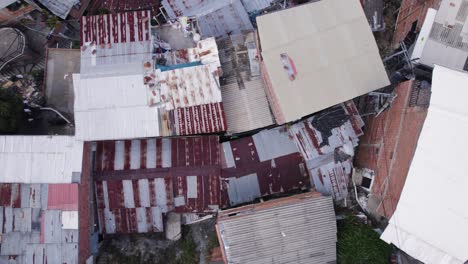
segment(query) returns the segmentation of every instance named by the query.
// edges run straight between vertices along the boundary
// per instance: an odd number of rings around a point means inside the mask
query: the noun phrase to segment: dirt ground
[[[116,237],[108,239],[102,242],[100,254],[97,258],[97,264],[138,264],[142,263],[155,264],[197,264],[195,263],[205,264],[210,263],[210,254],[213,248],[218,246],[217,236],[215,230],[215,219],[210,219],[199,223],[182,227],[182,238],[177,241],[164,240],[164,234],[146,234],[138,235],[134,234],[130,235],[120,235]]]

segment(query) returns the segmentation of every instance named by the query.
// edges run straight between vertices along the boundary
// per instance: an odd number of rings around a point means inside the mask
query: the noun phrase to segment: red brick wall
[[[423,24],[428,8],[438,9],[442,0],[403,0],[400,9],[398,17],[396,24],[392,43],[395,45],[404,40],[406,36],[411,29],[413,22],[418,21],[417,26],[418,31],[420,30]]]
[[[79,262],[84,264],[91,253],[90,248],[90,244],[91,230],[90,226],[91,220],[90,193],[91,195],[91,148],[90,143],[85,143],[83,150],[83,162],[81,178],[81,183],[79,186],[79,249]]]
[[[408,107],[408,103],[411,91],[412,81],[407,81],[399,85],[395,91],[397,95],[391,107],[377,117],[371,116],[366,120],[365,134],[361,139],[356,158],[356,165],[374,170],[376,175],[372,188],[372,194],[379,200],[383,200],[377,209],[376,213],[389,219],[393,214],[401,194],[422,127],[427,113],[427,109],[416,107]]]

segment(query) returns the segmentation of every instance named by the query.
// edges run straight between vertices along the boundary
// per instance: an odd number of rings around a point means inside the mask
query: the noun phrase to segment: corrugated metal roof
[[[202,35],[209,37],[219,37],[226,36],[230,34],[238,34],[242,32],[242,30],[253,30],[253,27],[248,15],[241,1],[239,0],[218,0],[204,1],[192,0],[188,1],[178,0],[163,0],[161,3],[172,20],[180,16],[197,16]]]
[[[198,42],[195,48],[180,50],[156,55],[154,63],[157,69],[156,71],[150,62],[144,63],[145,79],[145,83],[148,89],[148,101],[149,105],[158,105],[168,110],[184,107],[189,107],[197,105],[215,103],[221,102],[221,93],[219,85],[220,66],[221,66],[218,54],[217,44],[214,38],[208,38]],[[168,70],[159,69],[159,67],[167,66],[180,65],[180,67]],[[163,65],[158,65],[161,57],[168,58],[167,62]],[[183,65],[188,62],[198,62],[202,65]]]
[[[257,17],[258,30],[260,39],[261,55],[266,67],[266,72],[272,84],[271,93],[276,95],[273,99],[273,108],[279,106],[280,111],[276,117],[278,124],[297,120],[303,117],[388,85],[389,81],[376,44],[364,13],[358,0],[341,1],[337,0],[326,1],[317,1]]]
[[[468,245],[465,240],[468,235],[468,209],[465,195],[468,184],[465,165],[466,159],[464,151],[468,146],[468,141],[464,132],[468,129],[468,113],[465,99],[468,94],[466,87],[468,87],[468,74],[439,66],[433,70],[431,103],[427,115],[398,205],[394,213],[381,237],[385,242],[393,244],[411,256],[425,263],[445,263],[458,264],[465,263],[468,258]]]
[[[250,202],[257,198],[277,193],[281,193],[310,187],[310,182],[305,163],[289,134],[284,128],[275,128],[277,129],[265,130],[253,136],[227,142],[223,143],[223,168],[222,173],[223,185],[224,205],[235,205],[246,202]],[[275,145],[270,143],[275,141]]]
[[[307,193],[286,198],[273,200],[258,204],[228,210],[220,212],[218,218],[217,230],[226,263],[249,263],[253,264],[266,263],[336,263],[336,250],[337,232],[335,215],[332,198],[320,196],[316,193]]]
[[[349,101],[345,103],[334,107],[319,114],[313,116],[295,124],[290,127],[290,133],[306,162],[309,173],[316,189],[323,194],[332,195],[335,200],[342,200],[348,195],[347,188],[352,169],[352,159],[354,155],[353,149],[358,145],[359,140],[359,136],[363,135],[362,128],[364,124],[353,102]],[[344,153],[346,158],[339,158],[339,153]]]
[[[229,133],[239,133],[264,127],[274,124],[272,115],[265,92],[265,86],[263,80],[260,75],[259,69],[257,48],[255,42],[255,37],[253,32],[249,32],[244,34],[232,35],[226,39],[218,40],[218,46],[220,50],[220,59],[222,63],[223,75],[221,78],[221,90],[223,98],[223,104],[226,110],[226,117]]]
[[[99,214],[101,232],[108,233],[159,232],[163,230],[162,214],[172,211],[183,213],[202,213],[216,211],[220,206],[220,169],[219,144],[217,136],[200,137],[160,138],[138,140],[97,142],[95,184]]]
[[[141,74],[142,70],[142,62],[151,59],[152,45],[150,35],[150,11],[146,10],[114,14],[81,17],[81,70],[82,78],[89,77],[116,76],[131,74]]]
[[[161,100],[167,110],[198,105],[222,102],[221,91],[219,86],[218,71],[218,65],[213,64],[182,68],[180,69],[161,72],[160,70],[156,70],[156,82],[159,87],[161,94]]]
[[[110,48],[116,43],[142,42],[150,40],[150,19],[151,15],[149,10],[126,12],[114,14],[108,14],[93,16],[83,16],[81,19],[81,45],[88,43],[93,42],[102,48],[106,46]]]
[[[75,114],[76,136],[78,139],[90,141],[95,140],[105,140],[134,138],[158,136],[160,130],[159,126],[158,109],[147,106],[146,89],[143,83],[143,74],[138,75],[118,76],[87,79],[81,79],[79,75],[73,75],[74,80],[75,102]]]
[[[172,131],[171,135],[189,135],[202,134],[217,133],[226,131],[227,127],[223,103],[214,103],[212,104],[206,104],[189,107],[175,109],[168,112],[169,119],[172,125]]]
[[[78,141],[74,137],[64,136],[0,136],[0,176],[0,182],[31,183],[70,183],[74,180],[73,175],[78,176],[81,171],[81,166],[83,151],[83,143]]]
[[[71,10],[75,4],[79,3],[79,0],[38,0],[38,2],[48,9],[54,14],[59,17],[65,20]]]
[[[78,235],[78,212],[58,208],[57,204],[68,204],[71,209],[78,208],[78,192],[70,192],[68,196],[56,195],[58,189],[71,190],[79,188],[77,184],[24,184],[2,183],[0,187],[0,261],[10,260],[6,263],[78,263],[78,247],[77,243]]]

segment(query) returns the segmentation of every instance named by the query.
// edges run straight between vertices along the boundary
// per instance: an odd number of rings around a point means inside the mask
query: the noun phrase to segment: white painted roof
[[[388,243],[392,243],[413,257],[425,263],[432,264],[461,264],[468,260],[468,211],[466,191],[468,187],[468,181],[466,165],[468,144],[466,133],[468,129],[468,112],[465,99],[468,95],[468,74],[451,70],[436,65],[433,73],[431,105],[419,139],[418,144],[397,208],[381,238]]]
[[[132,75],[119,75],[104,77],[82,79],[79,74],[73,75],[74,84],[75,102],[74,108],[75,112],[76,138],[86,141],[127,139],[159,136],[159,124],[158,111],[156,107],[149,107],[147,103],[147,98],[146,89],[143,83],[143,73]]]
[[[279,120],[285,122],[292,121],[361,95],[388,85],[389,81],[376,44],[367,20],[359,0],[323,0],[257,17],[258,29],[264,62],[280,107],[286,120]],[[295,80],[290,80],[281,59],[281,54],[286,54],[293,62],[298,71]]]
[[[71,183],[73,172],[81,172],[83,149],[83,142],[77,141],[74,137],[66,136],[0,136],[0,182],[5,183]]]

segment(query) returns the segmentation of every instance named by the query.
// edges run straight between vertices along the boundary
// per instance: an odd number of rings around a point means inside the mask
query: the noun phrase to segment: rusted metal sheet
[[[222,180],[223,206],[231,205],[231,206],[246,202],[250,202],[257,198],[274,194],[309,188],[310,184],[309,175],[304,161],[294,143],[289,137],[288,131],[282,128],[263,131],[253,136],[223,143],[223,161]],[[271,148],[267,142],[276,142],[277,148]]]
[[[90,2],[89,10],[93,13],[97,13],[101,10],[108,10],[112,13],[116,13],[129,11],[140,10],[146,10],[151,9],[154,15],[159,12],[158,7],[159,9],[159,1],[151,0],[135,0],[131,1],[111,0],[94,0]]]
[[[111,48],[113,43],[123,43],[140,41],[146,41],[150,40],[150,19],[151,15],[149,10],[145,10],[143,11],[137,11],[114,14],[109,14],[93,16],[85,16],[81,18],[81,46],[85,43],[93,42],[103,48],[106,47]]]
[[[78,184],[49,184],[48,187],[48,206],[47,204],[48,209],[60,210],[67,211],[78,211]]]
[[[363,135],[362,127],[364,123],[359,114],[356,107],[352,101],[348,101],[331,109],[315,115],[295,124],[290,127],[290,133],[302,155],[306,161],[307,168],[315,188],[323,194],[332,195],[335,200],[342,200],[346,198],[347,194],[347,188],[352,170],[352,160],[354,156],[354,149],[358,144],[359,140],[359,136]]]
[[[114,141],[96,142],[96,156],[95,189],[96,193],[100,231],[107,234],[122,233],[130,233],[159,232],[163,231],[162,214],[172,211],[184,213],[203,213],[218,210],[220,203],[220,157],[219,138],[215,136],[198,137],[158,138],[126,141]]]
[[[175,135],[184,135],[205,134],[222,132],[227,130],[227,126],[224,112],[223,103],[214,103],[212,104],[206,104],[183,108],[178,108],[169,112],[169,116],[173,118],[174,125],[172,130]]]

